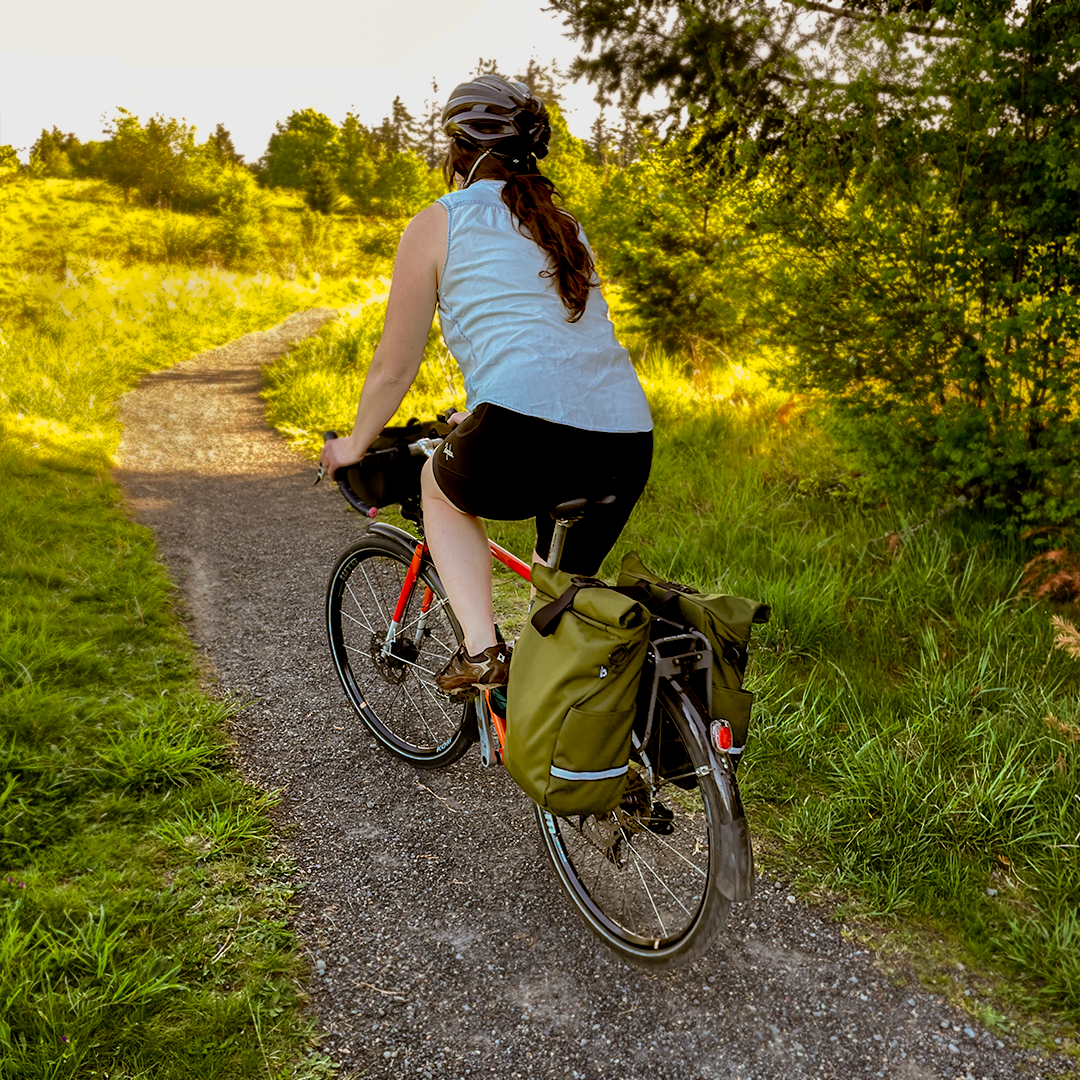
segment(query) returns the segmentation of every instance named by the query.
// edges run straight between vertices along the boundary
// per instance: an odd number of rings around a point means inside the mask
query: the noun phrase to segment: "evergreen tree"
[[[80,145],[72,133],[65,134],[54,126],[51,131],[43,128],[38,139],[30,149],[30,166],[32,171],[44,176],[65,177],[72,175],[73,169],[69,153]]]
[[[333,168],[325,162],[315,160],[308,169],[308,178],[304,190],[304,198],[307,205],[313,210],[323,214],[330,214],[339,209],[343,201],[343,195],[336,178]]]
[[[349,112],[342,123],[340,140],[341,152],[341,163],[337,178],[343,192],[349,197],[360,211],[371,210],[374,188],[376,183],[376,165],[373,155],[375,145],[372,135],[353,112]]]
[[[425,102],[425,118],[418,126],[419,149],[429,170],[440,166],[446,152],[446,141],[442,133],[441,122],[442,104],[439,99],[439,89],[437,83],[433,78],[432,83],[432,98]]]
[[[423,150],[423,138],[415,119],[404,104],[400,96],[396,96],[392,103],[391,114],[383,119],[378,129],[373,134],[375,141],[384,152],[394,154],[407,150]]]
[[[239,165],[243,164],[243,157],[236,151],[230,134],[223,124],[219,123],[205,145],[214,160],[221,164],[230,164]]]
[[[541,65],[533,56],[529,61],[525,71],[514,76],[516,80],[524,83],[546,105],[554,104],[563,110],[564,98],[561,89],[565,84],[565,77],[559,70],[554,58],[549,65]]]

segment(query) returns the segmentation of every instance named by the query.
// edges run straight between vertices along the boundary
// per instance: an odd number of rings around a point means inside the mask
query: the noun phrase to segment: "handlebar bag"
[[[411,418],[406,425],[387,426],[375,439],[364,458],[348,469],[347,477],[349,485],[359,498],[370,506],[379,507],[418,501],[420,490],[420,475],[425,459],[423,455],[411,456],[407,450],[411,444],[422,438],[444,438],[451,430],[450,426],[440,421],[423,422]],[[398,450],[397,454],[387,455],[383,451]]]
[[[626,788],[637,695],[648,644],[651,615],[641,602],[596,579],[575,577],[536,563],[532,569],[532,584],[537,588],[532,612],[513,650],[509,673],[504,764],[514,781],[541,807],[561,817],[605,813],[617,807]]]
[[[710,719],[726,721],[732,732],[732,761],[736,766],[747,738],[753,694],[742,689],[748,655],[748,646],[753,625],[767,622],[771,611],[767,605],[748,599],[718,594],[704,594],[677,582],[664,580],[647,569],[637,553],[630,552],[623,557],[618,578],[619,588],[643,586],[650,597],[645,601],[652,613],[700,632],[712,645],[711,697],[706,694],[706,687],[691,685],[702,701],[710,700]]]

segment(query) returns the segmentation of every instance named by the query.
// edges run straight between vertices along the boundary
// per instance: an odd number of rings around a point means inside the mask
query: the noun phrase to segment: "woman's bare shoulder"
[[[436,201],[415,215],[411,220],[407,228],[416,231],[422,231],[437,228],[444,229],[449,215],[446,208],[441,202]]]
[[[434,203],[418,213],[411,219],[402,235],[398,246],[395,273],[403,266],[434,271],[436,283],[439,272],[446,255],[448,218],[446,210],[439,203]]]

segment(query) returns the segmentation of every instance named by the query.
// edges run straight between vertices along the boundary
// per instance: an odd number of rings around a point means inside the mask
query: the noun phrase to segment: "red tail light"
[[[726,752],[730,750],[733,744],[732,732],[729,723],[725,720],[715,720],[711,726],[711,737],[715,748],[721,752]]]

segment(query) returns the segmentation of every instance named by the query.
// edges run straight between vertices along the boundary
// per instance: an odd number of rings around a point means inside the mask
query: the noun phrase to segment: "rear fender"
[[[707,736],[708,729],[697,705],[673,679],[687,715],[697,715],[701,720],[698,730],[700,740],[708,757],[709,766],[720,796],[722,819],[719,824],[720,853],[716,876],[717,887],[724,897],[734,902],[752,898],[756,876],[749,831],[731,762],[726,756],[715,750]]]

